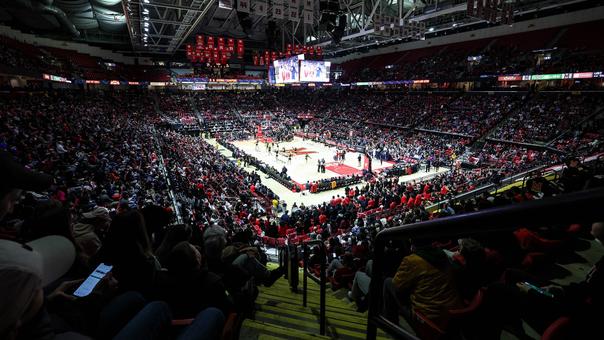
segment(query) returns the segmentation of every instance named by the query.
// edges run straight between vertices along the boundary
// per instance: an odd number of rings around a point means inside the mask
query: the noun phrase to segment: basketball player
[[[291,164],[292,156],[290,153],[288,156],[287,163],[290,164]]]
[[[305,162],[308,163],[309,157],[309,156],[307,153],[305,156]]]

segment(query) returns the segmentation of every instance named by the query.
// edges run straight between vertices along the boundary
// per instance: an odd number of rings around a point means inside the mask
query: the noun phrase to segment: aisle
[[[333,292],[328,286],[326,294],[326,336],[319,336],[319,285],[312,280],[308,280],[308,307],[303,307],[301,285],[299,287],[299,293],[290,292],[288,281],[281,277],[272,287],[260,287],[260,294],[256,301],[258,307],[254,320],[246,319],[243,324],[240,335],[240,339],[250,340],[257,339],[366,339],[366,332],[367,312],[363,313],[356,312],[356,307],[354,303],[349,302],[347,298],[338,296],[345,294],[344,290]],[[385,333],[379,331],[377,339],[389,339]],[[302,271],[300,270],[300,284],[302,281]]]

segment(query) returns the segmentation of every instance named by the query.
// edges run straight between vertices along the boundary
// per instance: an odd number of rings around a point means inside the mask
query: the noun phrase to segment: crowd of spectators
[[[483,135],[487,131],[503,118],[512,107],[513,103],[517,101],[511,96],[484,96],[477,95],[473,96],[462,96],[447,105],[433,111],[418,125],[422,128],[439,131],[456,133],[470,135],[474,137]]]
[[[165,117],[178,117],[180,113],[172,108],[192,98],[181,97],[160,100],[159,108],[146,92],[91,93],[71,91],[6,95],[2,97],[0,135],[3,165],[14,159],[31,169],[52,175],[35,194],[13,191],[15,181],[8,180],[9,197],[19,202],[0,225],[2,238],[29,242],[50,235],[61,235],[75,254],[69,265],[68,279],[79,279],[48,288],[48,306],[36,309],[61,320],[61,327],[51,324],[55,332],[73,331],[98,337],[134,336],[150,311],[166,316],[166,321],[155,325],[168,327],[170,318],[193,318],[204,323],[203,329],[220,332],[226,316],[234,312],[249,312],[254,293],[241,288],[253,277],[256,283],[270,285],[283,273],[279,270],[269,272],[262,264],[267,260],[253,243],[266,237],[315,238],[325,240],[339,259],[331,263],[332,280],[344,278],[336,274],[341,268],[357,269],[346,252],[364,260],[370,259],[371,243],[376,233],[386,227],[488,208],[492,206],[542,197],[544,192],[511,190],[498,197],[483,196],[454,204],[443,203],[459,194],[537,166],[559,163],[563,159],[556,153],[488,141],[478,150],[468,148],[470,139],[457,136],[388,127],[366,122],[369,118],[361,114],[350,119],[343,117],[343,111],[311,121],[304,130],[319,140],[331,140],[352,149],[365,151],[375,159],[392,160],[421,172],[419,164],[447,167],[451,170],[424,180],[405,182],[387,172],[367,177],[364,185],[342,179],[345,194],[315,206],[288,206],[263,184],[259,173],[246,171],[235,161],[228,159],[204,138],[175,130],[161,123]],[[113,265],[112,275],[89,297],[73,298],[71,292],[100,262]],[[211,105],[234,97],[228,94],[213,94],[193,101],[205,101],[200,110],[211,112]],[[286,110],[287,104],[273,97],[288,118],[311,109],[299,102]],[[270,175],[270,171],[235,149],[234,156]],[[430,308],[418,306],[430,319],[439,320]],[[171,226],[179,211],[186,225]],[[125,313],[123,305],[135,300],[137,307]],[[240,102],[252,110],[254,98],[244,98]],[[427,207],[437,203],[443,205],[437,213],[430,212]],[[198,294],[198,282],[214,294]],[[120,320],[107,320],[105,316],[114,313],[122,315]],[[600,130],[596,120],[584,133]],[[6,318],[8,327],[15,327],[19,319]],[[276,94],[269,92],[258,99],[266,102]],[[370,103],[372,95],[364,94],[360,103]],[[403,280],[395,277],[392,283],[401,288]],[[331,186],[334,178],[315,184]],[[352,297],[362,302],[362,296],[356,290]],[[571,143],[564,151],[577,151]],[[468,98],[469,105],[483,105]],[[45,321],[32,327],[48,327]],[[580,108],[578,102],[570,101],[571,106]],[[488,101],[485,107],[498,107]],[[313,182],[304,188],[312,191]],[[510,105],[506,98],[500,105]],[[462,166],[462,160],[473,166]]]
[[[508,36],[473,42],[467,42],[400,52],[396,56],[380,55],[347,62],[342,65],[344,72],[342,79],[348,82],[424,79],[446,81],[476,79],[483,75],[569,73],[597,71],[603,68],[601,50],[595,45],[587,46],[584,40],[567,37],[566,28],[561,28],[558,38],[551,30],[545,30],[526,33],[527,37],[515,36]],[[547,47],[550,40],[568,40],[559,46]]]
[[[502,124],[498,125],[490,136],[497,139],[542,144],[548,143],[561,134],[576,125],[589,115],[595,113],[595,110],[603,105],[602,97],[597,94],[576,96],[568,93],[541,93],[535,95],[522,105],[518,106]]]

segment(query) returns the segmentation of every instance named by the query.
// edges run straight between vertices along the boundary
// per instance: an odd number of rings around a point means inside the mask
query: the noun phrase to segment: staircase
[[[326,336],[319,335],[319,285],[312,280],[308,280],[308,307],[302,307],[302,293],[301,289],[296,293],[291,292],[287,279],[281,278],[270,287],[259,287],[260,293],[256,301],[258,308],[253,319],[246,319],[243,323],[239,339],[366,339],[367,313],[356,313],[356,306],[343,296],[345,291],[334,292],[328,287],[326,297]],[[390,339],[381,329],[378,333],[378,339]],[[300,282],[302,282],[302,270],[300,270]]]

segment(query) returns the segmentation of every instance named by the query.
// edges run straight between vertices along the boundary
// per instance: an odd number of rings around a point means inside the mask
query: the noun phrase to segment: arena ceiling
[[[255,1],[267,1],[267,15],[243,14],[237,11],[238,0],[0,0],[0,21],[25,31],[61,39],[67,39],[108,46],[115,50],[140,54],[171,56],[182,50],[183,44],[194,39],[195,34],[219,35],[244,39],[247,47],[262,49],[271,48],[280,49],[287,43],[323,46],[325,52],[332,54],[382,43],[400,43],[404,37],[383,36],[374,30],[373,22],[378,15],[424,22],[432,35],[446,30],[473,29],[486,21],[466,14],[466,0],[322,0],[334,3],[338,8],[338,17],[345,16],[346,24],[341,36],[335,41],[333,33],[326,29],[321,13],[320,0],[311,0],[314,5],[312,24],[299,20],[279,19],[271,17],[274,0],[251,0],[251,8],[255,6]],[[551,8],[580,3],[597,5],[601,1],[585,0],[504,0],[514,2],[514,15],[541,12]],[[300,16],[304,9],[300,0]]]

